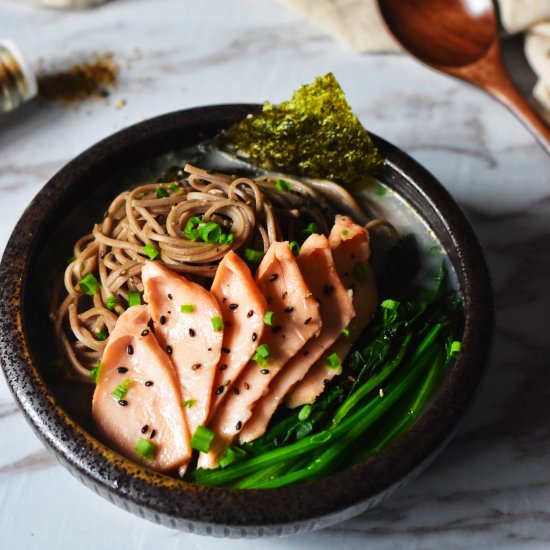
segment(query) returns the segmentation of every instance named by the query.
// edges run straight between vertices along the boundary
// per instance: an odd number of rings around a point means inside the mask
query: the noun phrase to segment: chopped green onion
[[[66,259],[66,263],[69,264],[75,261],[77,256],[73,255],[71,256]]]
[[[197,400],[191,399],[190,399],[182,402],[182,407],[192,408],[195,405],[196,401]]]
[[[362,280],[366,279],[366,278],[368,274],[368,266],[366,262],[362,261],[357,261],[359,262],[356,262],[352,270],[353,275],[357,279]]]
[[[199,229],[200,236],[204,242],[211,244],[219,242],[220,237],[222,233],[222,229],[217,223],[211,222],[207,222],[204,226]]]
[[[455,358],[456,358],[461,350],[461,342],[459,341],[453,341],[451,344],[449,353],[450,357]]]
[[[328,366],[331,370],[338,370],[341,366],[341,361],[339,356],[335,352],[327,357],[326,362]]]
[[[266,361],[272,357],[272,352],[267,344],[262,344],[257,348],[253,358],[254,361],[262,366],[264,365]]]
[[[117,300],[115,296],[111,296],[107,299],[106,304],[106,306],[109,310],[113,310],[115,305],[117,302]]]
[[[181,191],[181,187],[177,184],[175,183],[171,183],[168,185],[168,189],[173,192],[176,193]]]
[[[143,250],[151,260],[154,260],[159,254],[159,253],[158,249],[153,246],[153,245],[149,243],[143,247]]]
[[[251,262],[256,263],[260,263],[264,256],[264,252],[247,248],[244,251],[244,255],[245,259]]]
[[[303,235],[308,236],[312,234],[319,234],[319,229],[317,224],[313,222],[310,222],[302,232]]]
[[[223,468],[234,462],[238,458],[240,458],[246,455],[246,451],[237,447],[230,446],[227,450],[223,457],[219,461],[219,466]]]
[[[221,244],[227,244],[227,240],[228,236],[226,233],[221,233],[221,234],[218,241]]]
[[[380,305],[381,308],[391,310],[395,310],[399,306],[399,302],[396,301],[391,299],[385,299]]]
[[[94,378],[95,381],[97,381],[99,375],[101,364],[101,362],[99,361],[97,366],[91,369],[88,373],[89,376],[93,378]]]
[[[234,234],[230,233],[227,234],[226,244],[230,244],[233,243],[234,239]]]
[[[300,247],[299,243],[295,241],[291,241],[289,244],[289,247],[294,256],[298,256],[300,252]]]
[[[80,280],[79,284],[81,291],[88,295],[94,295],[98,290],[100,285],[99,282],[93,274],[89,273]]]
[[[394,322],[397,317],[397,309],[399,305],[399,302],[391,299],[385,299],[380,305],[381,308],[384,309],[384,323],[386,324]]]
[[[222,331],[224,327],[224,323],[221,317],[220,316],[216,316],[216,317],[211,318],[212,325],[214,330],[214,332],[218,332]]]
[[[285,180],[281,179],[278,179],[275,184],[275,188],[279,191],[289,192],[293,189],[292,188],[291,184]]]
[[[102,341],[106,340],[108,336],[108,334],[107,332],[102,330],[98,330],[97,332],[96,330],[95,336],[97,340]]]
[[[378,196],[383,196],[386,194],[386,190],[383,186],[379,185],[378,186],[375,191],[375,194]]]
[[[208,453],[215,437],[215,433],[211,430],[202,425],[198,425],[191,439],[190,444],[192,448],[197,450],[201,452]]]
[[[141,303],[141,296],[139,291],[129,291],[128,294],[128,306],[131,307],[142,304]]]
[[[347,338],[349,337],[350,333],[350,328],[348,327],[344,327],[342,330],[342,335]]]
[[[140,438],[135,446],[135,450],[138,454],[144,458],[148,459],[153,458],[157,451],[157,446],[150,439]]]
[[[125,379],[122,383],[115,388],[111,394],[115,399],[119,400],[123,399],[126,395],[130,386],[130,382],[131,383],[129,379]]]
[[[312,410],[312,406],[309,404],[305,404],[300,410],[298,414],[298,418],[300,421],[304,421],[308,419],[311,414]]]
[[[435,246],[431,246],[428,250],[428,255],[434,257],[432,256],[437,256],[441,254],[441,248],[437,245],[433,245]]]
[[[201,218],[194,216],[196,217],[192,217],[188,220],[184,229],[184,233],[191,241],[196,241],[200,235],[198,227],[202,222]]]
[[[272,311],[266,311],[264,315],[264,324],[269,326],[273,326],[275,323],[275,313]]]
[[[181,312],[184,313],[193,313],[195,309],[195,306],[192,304],[185,304],[181,306]]]
[[[345,229],[341,231],[341,236],[348,236],[349,233],[348,230]]]
[[[157,198],[164,198],[169,196],[168,192],[167,191],[164,187],[160,186],[157,186],[156,189],[156,194]]]

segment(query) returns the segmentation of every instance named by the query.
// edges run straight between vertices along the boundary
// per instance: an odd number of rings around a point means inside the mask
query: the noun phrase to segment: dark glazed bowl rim
[[[185,530],[209,533],[223,527],[221,534],[235,536],[235,529],[241,529],[244,536],[277,527],[279,535],[289,525],[300,531],[345,519],[373,505],[397,486],[423,468],[451,437],[478,390],[488,361],[493,331],[493,309],[490,279],[480,245],[470,225],[452,198],[430,173],[399,149],[380,138],[372,136],[393,172],[406,180],[411,189],[436,216],[452,242],[455,268],[461,278],[466,307],[465,329],[461,354],[455,367],[432,404],[409,432],[394,444],[374,457],[329,477],[307,484],[260,491],[248,491],[198,486],[161,475],[139,466],[109,450],[68,417],[45,385],[29,346],[23,304],[26,273],[36,245],[55,205],[98,166],[117,166],[129,160],[131,151],[163,149],[167,142],[184,131],[194,132],[198,138],[202,127],[225,127],[261,106],[240,104],[207,106],[163,115],[129,127],[99,142],[77,157],[54,176],[36,196],[20,219],[7,245],[0,267],[0,358],[9,387],[34,430],[65,466],[82,481],[113,502],[150,519]]]

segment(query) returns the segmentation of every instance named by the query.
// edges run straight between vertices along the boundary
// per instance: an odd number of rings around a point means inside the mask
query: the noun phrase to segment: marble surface
[[[168,111],[205,104],[285,99],[298,85],[333,70],[365,126],[406,150],[436,175],[465,209],[484,246],[494,279],[497,313],[495,349],[486,382],[458,435],[427,471],[376,509],[343,524],[316,533],[278,540],[222,542],[225,548],[386,548],[547,548],[550,544],[550,349],[548,314],[550,310],[550,160],[513,116],[487,96],[459,82],[434,73],[400,54],[359,56],[347,50],[272,0],[156,0],[116,0],[88,12],[62,12],[40,9],[24,3],[0,0],[0,37],[13,37],[35,63],[41,58],[45,65],[68,62],[92,51],[112,50],[121,68],[119,87],[108,99],[85,102],[78,109],[36,102],[0,119],[0,250],[4,246],[19,216],[42,185],[70,159],[101,138],[132,123]],[[134,517],[98,497],[57,465],[28,427],[12,399],[4,380],[0,377],[0,548],[24,549],[123,548],[217,548],[221,541],[179,533]],[[122,109],[115,109],[117,99],[128,101]]]

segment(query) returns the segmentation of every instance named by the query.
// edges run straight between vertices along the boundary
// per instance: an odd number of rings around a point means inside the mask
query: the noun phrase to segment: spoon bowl
[[[492,0],[410,0],[406,2],[399,0],[377,0],[381,14],[389,30],[406,51],[427,65],[439,71],[455,76],[484,90],[497,99],[513,112],[525,125],[550,155],[550,129],[535,111],[508,76],[500,54],[497,14]]]

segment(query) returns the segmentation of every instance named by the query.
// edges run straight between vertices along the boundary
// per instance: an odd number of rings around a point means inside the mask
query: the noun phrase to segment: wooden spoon
[[[410,53],[428,66],[466,81],[482,89],[500,101],[518,117],[550,155],[550,129],[531,106],[509,77],[504,66],[500,53],[497,18],[494,5],[492,0],[378,0],[380,10],[389,30],[403,47]]]

